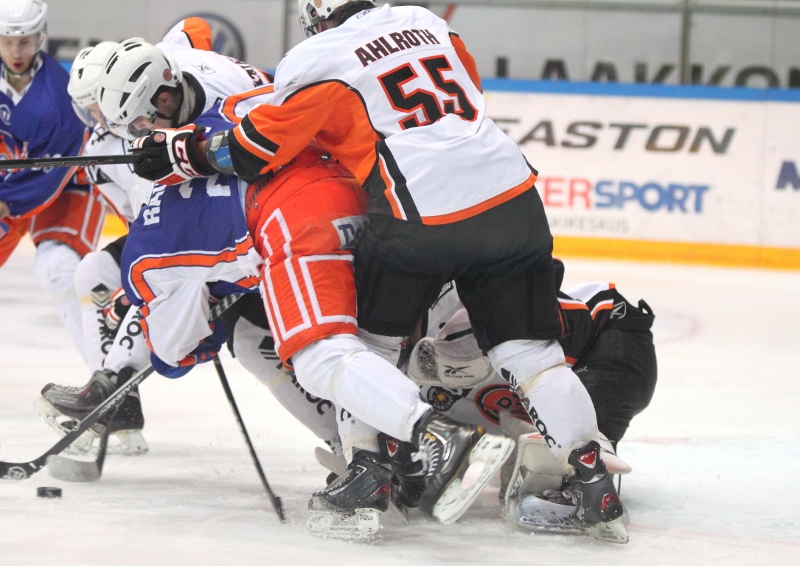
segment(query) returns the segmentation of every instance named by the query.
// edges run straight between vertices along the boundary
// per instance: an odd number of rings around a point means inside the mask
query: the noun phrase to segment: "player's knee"
[[[308,391],[315,395],[325,398],[331,398],[325,392],[335,388],[336,383],[350,361],[360,353],[370,351],[356,336],[343,334],[328,337],[313,343],[300,350],[292,357],[292,361],[298,382]]]
[[[496,371],[514,387],[519,387],[550,368],[565,365],[564,351],[556,340],[515,340],[505,342],[497,346],[488,352],[488,356],[492,365]]]
[[[35,255],[34,264],[34,270],[45,293],[59,300],[62,296],[74,294],[74,276],[81,258],[78,253],[68,246],[57,241],[47,240],[38,245]]]
[[[104,285],[109,291],[113,292],[121,286],[121,282],[120,267],[111,255],[103,250],[98,252],[91,252],[81,259],[75,271],[74,278],[75,289],[79,297],[88,295],[99,285]]]
[[[263,384],[271,387],[274,380],[280,380],[282,375],[280,360],[275,350],[274,340],[270,331],[259,327],[241,316],[236,321],[229,333],[229,342],[232,346],[234,355],[244,368],[253,375]]]
[[[369,349],[394,365],[398,363],[400,357],[403,341],[407,338],[403,337],[397,337],[374,334],[363,329],[358,328],[358,337]]]

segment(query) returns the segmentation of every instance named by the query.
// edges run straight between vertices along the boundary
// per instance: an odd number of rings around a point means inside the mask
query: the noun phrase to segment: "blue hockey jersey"
[[[30,87],[16,104],[5,92],[0,91],[0,137],[7,153],[1,158],[30,158],[80,155],[89,135],[88,130],[74,112],[67,90],[69,76],[60,64],[42,52]],[[0,172],[0,200],[9,206],[12,217],[30,217],[47,207],[65,188],[78,188],[89,190],[88,185],[78,183],[75,178],[77,167],[20,170],[16,172]]]
[[[208,178],[199,178],[174,186],[155,185],[150,198],[131,227],[121,260],[124,289],[132,303],[141,307],[150,347],[160,359],[174,367],[212,332],[208,324],[210,294],[223,295],[235,292],[256,291],[261,260],[254,248],[246,224],[243,205],[247,184],[233,176],[218,174]],[[232,125],[212,110],[197,119],[196,123],[207,128],[207,135],[222,129],[230,129]]]

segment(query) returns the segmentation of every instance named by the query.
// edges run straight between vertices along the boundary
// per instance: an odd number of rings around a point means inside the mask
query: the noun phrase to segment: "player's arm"
[[[480,76],[478,72],[476,63],[472,55],[468,52],[462,39],[454,32],[450,32],[450,40],[460,60],[464,66],[473,82],[480,92],[483,92],[481,84]]]
[[[340,147],[345,139],[354,151],[362,150],[359,144],[369,144],[371,149],[378,140],[366,116],[361,99],[343,83],[333,81],[314,85],[294,93],[279,106],[263,104],[254,107],[234,129],[213,134],[209,140],[205,140],[200,130],[194,124],[173,130],[156,130],[146,137],[134,141],[134,148],[149,152],[148,158],[134,165],[136,173],[144,178],[165,184],[174,184],[199,176],[209,176],[218,170],[250,181],[278,169],[292,160],[315,138],[327,151],[331,147]]]
[[[160,43],[163,43],[188,48],[192,48],[207,51],[211,51],[213,45],[211,28],[207,21],[198,17],[189,17],[179,22],[171,28]]]

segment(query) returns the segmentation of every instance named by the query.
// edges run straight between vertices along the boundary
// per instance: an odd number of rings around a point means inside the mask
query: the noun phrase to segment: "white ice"
[[[800,350],[800,272],[790,272],[567,259],[566,285],[593,280],[612,280],[629,300],[646,299],[657,315],[655,333],[659,363],[659,380],[652,405],[634,420],[618,451],[635,470],[622,481],[622,496],[631,514],[629,545],[619,546],[574,536],[529,534],[505,524],[500,518],[495,482],[458,523],[446,527],[414,514],[409,526],[386,514],[380,539],[370,545],[313,539],[303,528],[308,495],[323,485],[326,472],[314,461],[313,448],[322,443],[297,426],[266,390],[226,355],[223,360],[237,400],[272,487],[285,501],[289,522],[280,525],[269,504],[212,366],[200,367],[178,381],[153,376],[141,385],[150,453],[142,457],[108,457],[101,481],[82,485],[53,480],[46,468],[26,481],[0,481],[0,564],[289,564],[358,565],[403,564],[636,564],[800,564],[800,381],[794,357]],[[26,462],[42,454],[57,439],[31,408],[42,386],[49,382],[80,385],[90,377],[32,274],[33,247],[25,242],[0,271],[0,460]],[[37,486],[63,487],[62,499],[40,499],[35,494]]]

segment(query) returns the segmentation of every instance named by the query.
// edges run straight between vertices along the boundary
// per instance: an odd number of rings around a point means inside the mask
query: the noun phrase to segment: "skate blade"
[[[432,515],[443,524],[450,524],[458,520],[466,511],[493,476],[508,458],[513,450],[514,442],[508,438],[492,435],[484,435],[479,440],[469,456],[469,465],[463,474],[453,479],[436,502],[433,508]],[[468,475],[473,464],[483,464],[479,475],[468,485],[462,479]]]
[[[553,502],[534,495],[526,495],[514,507],[514,518],[516,525],[528,530],[539,532],[545,532],[575,534],[582,534],[582,530],[572,522],[571,517],[575,510],[575,506]]]
[[[64,425],[67,423],[76,423],[75,419],[69,417],[61,412],[57,409],[43,397],[39,397],[34,404],[34,408],[37,413],[44,422],[62,438],[72,430],[71,424]],[[94,430],[90,428],[74,441],[68,448],[69,452],[80,454],[87,454],[91,449],[95,439],[100,437]]]
[[[620,544],[624,544],[628,542],[629,538],[624,522],[623,517],[619,518],[607,523],[602,522],[590,527],[582,529],[585,533],[594,538],[602,541]]]
[[[380,511],[370,508],[358,508],[353,515],[344,515],[336,512],[312,511],[306,525],[307,530],[312,534],[322,538],[349,541],[359,541],[368,540],[374,537],[380,528]]]
[[[149,447],[140,430],[120,430],[113,432],[111,436],[115,439],[115,443],[110,442],[106,452],[111,455],[140,456],[148,453]]]

